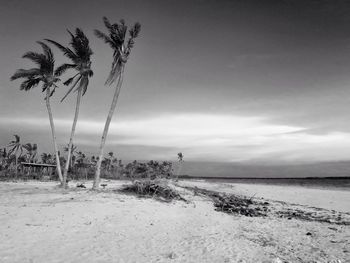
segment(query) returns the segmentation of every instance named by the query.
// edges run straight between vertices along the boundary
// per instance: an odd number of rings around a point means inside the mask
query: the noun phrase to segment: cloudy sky
[[[40,87],[28,92],[19,91],[20,81],[10,82],[9,79],[16,69],[32,67],[31,63],[20,58],[27,50],[41,51],[35,41],[50,38],[64,44],[68,43],[68,35],[65,29],[81,27],[90,38],[91,46],[94,52],[93,67],[95,74],[83,99],[75,142],[78,147],[90,154],[96,153],[114,89],[103,85],[112,61],[110,48],[93,36],[93,29],[103,29],[102,16],[107,16],[112,22],[123,18],[130,24],[139,21],[142,25],[142,30],[127,66],[124,83],[107,142],[107,151],[113,151],[122,159],[176,159],[176,152],[183,151],[187,160],[202,161],[283,163],[348,160],[350,153],[350,1],[326,0],[219,0],[182,0],[98,1],[0,0],[0,146],[5,146],[12,138],[12,134],[19,134],[24,142],[38,142],[41,151],[52,151],[52,146],[46,109]],[[59,102],[67,88],[62,86],[52,99],[54,115],[60,148],[67,144],[74,111],[75,93],[63,103]],[[63,63],[64,57],[54,48],[57,64]]]

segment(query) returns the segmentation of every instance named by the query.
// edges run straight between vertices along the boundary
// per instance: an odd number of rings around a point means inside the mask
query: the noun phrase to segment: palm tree
[[[4,149],[0,149],[0,171],[5,168],[6,161],[7,157],[7,153],[6,148],[2,148]]]
[[[51,164],[53,163],[52,156],[50,153],[42,153],[41,156],[42,163],[47,164]]]
[[[110,171],[112,163],[114,157],[114,153],[113,152],[109,152],[108,155],[108,157],[106,161],[107,165],[106,170],[109,171]]]
[[[73,143],[71,146],[71,148],[70,153],[71,151],[70,157],[68,169],[68,171],[72,169],[71,168],[75,165],[72,162],[74,155],[75,152],[76,154],[77,150],[77,145],[76,147]],[[69,143],[65,148],[64,146],[64,151],[66,152],[70,151],[68,150],[69,148]]]
[[[50,122],[55,154],[57,166],[57,170],[59,178],[61,182],[63,181],[60,164],[55,132],[55,128],[52,114],[50,102],[50,98],[53,94],[58,86],[56,84],[60,79],[61,72],[54,70],[54,58],[53,54],[51,50],[45,43],[39,41],[37,42],[43,49],[43,53],[28,52],[23,55],[23,58],[27,58],[34,62],[39,67],[26,70],[27,69],[21,69],[17,70],[15,74],[10,78],[13,80],[20,78],[26,79],[21,83],[20,89],[27,91],[42,83],[42,92],[46,92],[45,100]]]
[[[11,141],[8,145],[7,147],[11,148],[8,153],[8,155],[14,154],[15,158],[15,170],[16,176],[17,174],[18,166],[17,168],[18,163],[18,159],[21,155],[22,157],[23,150],[24,148],[20,140],[20,136],[18,135],[13,135],[15,138],[15,140]],[[18,155],[18,151],[20,151],[19,157]]]
[[[109,127],[117,102],[121,88],[123,80],[123,76],[125,65],[129,57],[132,48],[133,48],[135,39],[138,35],[140,31],[141,27],[140,23],[135,23],[133,27],[129,31],[129,36],[126,40],[127,28],[123,19],[118,23],[111,24],[105,16],[103,19],[104,24],[107,29],[108,33],[106,34],[98,30],[95,30],[95,35],[100,38],[112,48],[113,52],[113,60],[111,70],[107,79],[104,85],[110,85],[117,81],[116,87],[112,102],[107,118],[101,140],[99,151],[99,159],[97,164],[94,183],[92,188],[96,189],[99,187],[101,164],[103,157],[104,148]]]
[[[62,51],[65,56],[71,60],[71,64],[66,63],[57,68],[56,72],[61,74],[69,69],[74,69],[78,72],[75,75],[63,83],[68,86],[68,85],[72,84],[70,88],[61,101],[62,102],[73,90],[77,86],[75,90],[77,93],[75,113],[71,131],[68,149],[67,161],[64,170],[62,186],[66,188],[66,183],[72,151],[71,151],[77,122],[78,118],[81,99],[82,96],[86,93],[89,81],[89,77],[93,77],[93,72],[91,69],[91,56],[93,53],[89,45],[89,40],[80,28],[76,28],[75,35],[69,31],[67,32],[71,35],[71,40],[70,45],[72,49],[64,46],[55,41],[49,39],[45,39],[49,42],[53,44]]]
[[[24,145],[23,144],[23,148],[27,150],[28,158],[28,162],[32,162],[34,159],[37,153],[37,144],[33,143],[35,144],[28,143]]]
[[[184,160],[183,162],[183,160],[184,156],[182,152],[180,152],[176,155],[178,156],[179,165],[177,173],[177,179],[178,181],[178,176],[180,175],[182,168]]]

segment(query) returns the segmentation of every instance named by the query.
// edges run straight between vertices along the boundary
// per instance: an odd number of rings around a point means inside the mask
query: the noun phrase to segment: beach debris
[[[312,236],[312,233],[311,232],[307,232],[306,235],[308,236]]]
[[[86,188],[86,186],[85,185],[81,183],[82,184],[77,184],[76,187],[79,188]]]
[[[134,193],[140,196],[150,197],[163,201],[169,202],[175,199],[177,200],[181,200],[186,201],[183,197],[181,197],[179,193],[168,185],[168,180],[151,180],[148,179],[144,180],[137,180],[133,182],[133,183],[129,185],[125,185],[121,190],[121,192],[132,193]]]
[[[175,259],[176,258],[176,254],[173,252],[172,252],[168,254],[167,257],[167,258],[171,259]]]
[[[254,200],[254,196],[249,198],[244,196],[236,195],[231,194],[231,195],[226,194],[209,190],[203,189],[196,187],[183,187],[193,191],[196,195],[201,194],[206,196],[212,199],[216,208],[216,211],[221,211],[227,213],[238,214],[251,217],[266,216],[268,211],[268,203]]]
[[[310,207],[306,208],[299,207],[293,208],[289,208],[281,207],[280,209],[276,208],[274,212],[278,217],[282,218],[293,219],[291,218],[308,221],[313,221],[333,224],[338,225],[350,225],[350,215],[346,213],[343,214],[343,216],[338,216],[342,213],[338,212],[335,215],[328,210],[319,208],[316,210]]]
[[[265,209],[260,208],[259,205],[260,203],[252,200],[252,198],[248,198],[241,196],[231,195],[227,195],[229,196],[219,196],[221,197],[215,199],[214,202],[214,207],[215,205],[217,211],[222,211],[228,213],[233,213],[251,217],[264,216],[268,215],[267,214],[267,208]]]
[[[226,213],[242,215],[252,217],[274,216],[280,218],[290,220],[294,219],[308,221],[313,221],[323,223],[327,223],[335,225],[350,225],[350,213],[334,212],[325,209],[295,205],[296,204],[290,204],[280,201],[275,201],[269,200],[269,203],[263,199],[255,199],[243,196],[214,191],[196,187],[184,186],[180,186],[183,188],[192,191],[196,196],[200,194],[210,198],[213,201],[216,211],[221,211]],[[337,231],[336,228],[331,229]]]

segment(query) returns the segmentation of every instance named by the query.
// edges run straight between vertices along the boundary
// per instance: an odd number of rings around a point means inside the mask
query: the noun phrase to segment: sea
[[[292,186],[297,186],[310,188],[342,190],[350,191],[350,177],[343,177],[321,178],[314,178],[316,177],[310,178],[232,178],[202,177],[191,177],[184,180],[203,180],[209,182],[216,182],[226,183],[259,184],[269,185]]]

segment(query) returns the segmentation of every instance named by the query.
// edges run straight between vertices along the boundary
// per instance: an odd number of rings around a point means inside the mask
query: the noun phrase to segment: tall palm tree
[[[23,150],[24,148],[21,142],[20,137],[19,135],[13,135],[15,138],[15,140],[11,141],[8,145],[7,147],[11,148],[8,153],[8,155],[14,154],[15,160],[15,172],[17,176],[18,164],[18,159],[21,155],[22,157]],[[19,157],[18,155],[18,151],[20,151]]]
[[[61,102],[71,93],[76,86],[77,95],[76,102],[75,113],[71,131],[68,149],[67,160],[64,171],[63,178],[62,186],[66,188],[66,182],[71,158],[73,141],[74,136],[77,122],[79,114],[80,105],[81,101],[81,97],[86,93],[89,82],[89,77],[93,77],[93,72],[91,69],[91,57],[93,53],[89,45],[89,40],[80,28],[76,28],[75,35],[68,30],[71,38],[71,42],[69,43],[72,49],[64,46],[55,41],[49,39],[45,39],[49,42],[53,44],[62,51],[65,56],[71,60],[71,63],[66,63],[57,68],[56,72],[61,74],[69,69],[74,69],[78,72],[66,81],[65,80],[64,85],[71,86],[68,91],[62,99]]]
[[[46,92],[45,98],[47,111],[49,115],[50,124],[56,159],[58,177],[62,183],[62,175],[57,145],[56,138],[55,127],[52,115],[51,107],[50,102],[50,98],[58,87],[56,84],[59,80],[60,72],[56,72],[54,69],[55,65],[55,62],[53,54],[51,50],[45,43],[39,41],[37,42],[43,49],[43,53],[28,52],[23,55],[23,58],[27,58],[34,62],[38,67],[29,69],[21,69],[17,70],[15,74],[10,78],[13,80],[21,78],[26,79],[21,83],[20,89],[27,91],[35,87],[41,83],[42,85],[42,92]]]
[[[20,89],[27,91],[35,87],[41,83],[42,85],[42,92],[46,92],[45,100],[50,122],[52,136],[54,147],[58,175],[61,182],[63,181],[61,170],[59,157],[54,124],[50,102],[50,98],[53,94],[58,86],[55,84],[60,81],[59,77],[61,74],[60,72],[54,69],[54,58],[53,54],[51,50],[45,43],[39,41],[37,42],[43,49],[43,53],[30,52],[24,53],[23,58],[29,59],[39,67],[26,70],[27,69],[21,69],[17,70],[15,74],[10,78],[13,80],[21,78],[26,79],[21,83]]]
[[[104,148],[109,127],[117,102],[121,88],[123,80],[123,76],[125,65],[129,57],[131,50],[135,44],[134,40],[138,35],[140,31],[141,27],[140,23],[135,23],[133,27],[129,31],[129,37],[127,37],[127,27],[124,20],[122,20],[118,23],[111,24],[105,16],[103,19],[104,24],[107,29],[108,33],[106,34],[98,30],[93,31],[97,37],[103,39],[105,43],[111,47],[113,51],[113,60],[111,70],[107,79],[104,85],[110,85],[117,82],[116,88],[107,118],[101,140],[99,151],[99,158],[97,164],[94,183],[92,188],[97,189],[99,186],[101,165],[103,157]]]

